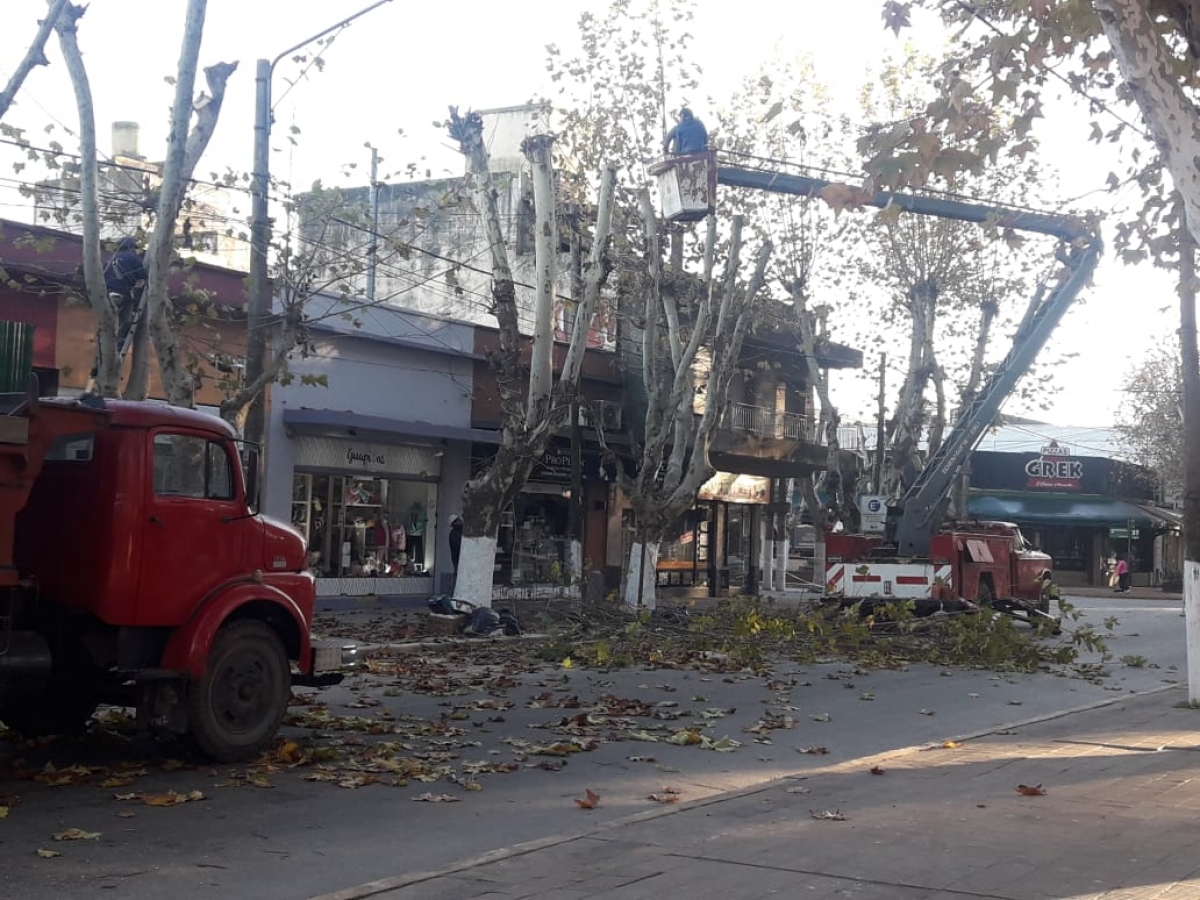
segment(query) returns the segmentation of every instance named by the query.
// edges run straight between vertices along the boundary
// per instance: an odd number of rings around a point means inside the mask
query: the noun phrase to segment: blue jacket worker
[[[117,305],[123,307],[133,305],[140,286],[148,278],[142,257],[137,251],[137,243],[133,237],[125,237],[120,240],[115,251],[104,266],[104,274],[106,287],[110,295],[115,295],[120,298]]]
[[[684,107],[678,112],[678,122],[668,133],[664,142],[664,153],[679,155],[705,152],[708,146],[708,136],[706,128],[699,119],[695,118],[690,108]]]

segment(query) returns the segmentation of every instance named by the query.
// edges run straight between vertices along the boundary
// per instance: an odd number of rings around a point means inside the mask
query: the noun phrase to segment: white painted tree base
[[[642,544],[636,541],[631,548],[629,561],[623,594],[623,607],[632,612],[656,609],[656,586],[657,582],[656,571],[659,548],[659,542],[646,542],[644,557],[645,565],[644,574],[642,566],[643,559]],[[639,579],[641,579],[641,603],[639,608]]]
[[[1200,561],[1185,560],[1183,574],[1184,606],[1186,637],[1186,648],[1189,702],[1193,705],[1200,705]]]
[[[569,556],[568,563],[570,580],[575,583],[581,583],[584,577],[583,556],[583,547],[580,541],[572,540],[569,546]]]
[[[481,607],[490,607],[492,602],[493,581],[497,541],[496,537],[471,537],[463,536],[454,593],[454,599],[467,601]]]
[[[784,591],[787,589],[787,571],[790,558],[790,541],[786,538],[776,542],[777,557],[776,560],[776,568],[777,590]]]

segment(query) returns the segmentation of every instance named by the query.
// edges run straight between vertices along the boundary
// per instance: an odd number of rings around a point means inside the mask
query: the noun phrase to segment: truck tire
[[[229,623],[218,632],[208,659],[205,674],[188,687],[189,727],[194,740],[205,754],[220,762],[239,762],[255,756],[272,743],[286,711],[290,696],[290,666],[281,640],[272,628],[258,620],[244,619]]]

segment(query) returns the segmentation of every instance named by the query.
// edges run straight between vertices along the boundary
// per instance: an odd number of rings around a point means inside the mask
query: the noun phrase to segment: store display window
[[[291,522],[308,540],[309,568],[319,577],[396,577],[428,574],[433,568],[435,551],[433,514],[436,509],[437,485],[413,480],[298,473],[294,474]]]

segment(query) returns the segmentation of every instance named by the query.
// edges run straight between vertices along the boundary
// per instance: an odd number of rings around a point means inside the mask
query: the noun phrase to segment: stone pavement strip
[[[512,847],[435,872],[408,875],[347,889],[319,900],[378,897],[390,900],[661,900],[755,900],[768,897],[847,898],[876,900],[1200,900],[1200,711],[1187,708],[1179,687],[955,742],[955,746],[902,750],[839,764],[741,791],[661,809],[593,829]],[[1046,795],[1026,796],[1016,788],[1041,785]],[[826,812],[843,815],[845,820],[814,817]]]

